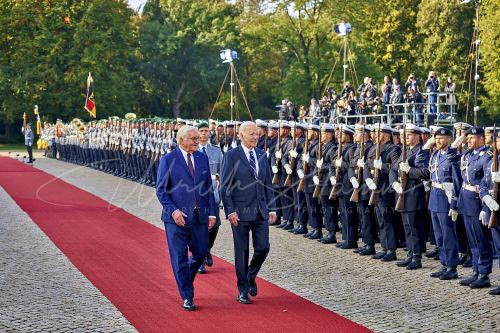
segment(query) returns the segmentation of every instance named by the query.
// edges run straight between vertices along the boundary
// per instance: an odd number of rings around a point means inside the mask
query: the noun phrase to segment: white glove
[[[364,168],[365,163],[364,158],[365,157],[358,159],[357,162],[357,167],[362,168]]]
[[[488,221],[486,219],[486,212],[482,211],[481,211],[479,215],[479,221],[480,221],[482,225],[487,226],[488,226]]]
[[[403,189],[401,183],[397,182],[395,182],[392,184],[392,188],[397,192],[395,193],[401,194],[403,193]]]
[[[422,181],[422,184],[423,182],[425,192],[429,192],[431,189],[431,188],[428,181]]]
[[[294,149],[295,150],[291,150],[289,154],[291,157],[296,158],[298,155],[297,151]]]
[[[452,143],[451,147],[453,148],[457,148],[461,146],[463,142],[466,138],[466,134],[462,134],[461,136],[457,137],[453,143]]]
[[[211,177],[211,178],[213,181],[216,180],[216,175],[212,174]]]
[[[448,183],[443,183],[443,188],[448,199],[448,201],[450,204],[452,199],[453,193],[453,183],[452,183],[446,182]]]
[[[336,177],[335,176],[331,176],[330,179],[331,184],[334,185],[336,184]]]
[[[360,185],[357,179],[355,178],[357,177],[351,177],[350,179],[351,185],[352,183],[353,188],[358,189]]]
[[[448,217],[449,215],[454,223],[457,220],[458,216],[458,212],[456,210],[450,209],[449,212]]]
[[[487,195],[483,197],[483,201],[488,207],[491,211],[496,211],[499,209],[499,205],[492,196],[488,195]]]
[[[376,184],[374,183],[373,179],[369,178],[368,178],[364,180],[366,181],[365,182],[370,190],[375,191],[377,188]]]
[[[270,154],[269,148],[268,150],[267,148],[266,153],[267,158],[269,158]],[[227,152],[227,149],[226,150]]]
[[[375,159],[374,162],[374,168],[381,170],[382,168],[382,160],[380,159]]]
[[[281,159],[282,157],[282,155],[281,150],[279,150],[275,152],[275,158],[277,159]]]
[[[284,167],[285,170],[288,175],[292,174],[292,169],[290,165],[288,164],[287,163]]]
[[[409,173],[410,167],[408,162],[402,162],[401,164],[400,162],[399,168],[402,172],[407,173]]]
[[[318,176],[316,175],[314,176],[313,177],[313,183],[316,185],[318,185],[320,181]]]
[[[321,168],[323,164],[323,159],[319,159],[318,161],[317,159],[316,166],[319,170],[320,168],[321,170]]]
[[[340,168],[342,165],[342,161],[343,163],[342,159],[335,159],[335,167]]]
[[[297,169],[297,173],[299,178],[300,179],[304,178],[304,175],[303,170],[299,169],[298,171]]]
[[[430,137],[432,138],[429,138],[425,145],[424,144],[423,149],[428,150],[433,146],[434,146],[435,142],[435,138],[434,137]]]
[[[279,173],[278,172],[278,167],[274,165],[272,167],[272,172],[275,174]]]
[[[500,183],[500,172],[497,172],[491,171],[491,178],[493,182]]]
[[[236,140],[233,140],[231,146],[233,149],[236,148],[237,148],[237,144]]]
[[[307,154],[303,154],[302,157],[302,161],[307,164],[308,162],[309,164],[309,155]]]

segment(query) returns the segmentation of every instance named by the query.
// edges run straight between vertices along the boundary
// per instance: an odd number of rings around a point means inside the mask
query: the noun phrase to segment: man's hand
[[[407,162],[402,162],[401,164],[400,162],[399,168],[402,172],[407,173],[409,173],[410,169],[409,163]]]
[[[211,229],[215,226],[216,220],[216,218],[214,217],[209,217],[208,229],[210,230]]]
[[[273,165],[272,168],[272,172],[275,174],[279,173],[278,172],[278,167],[275,165]]]
[[[282,155],[281,150],[277,150],[275,153],[275,158],[277,159],[281,159],[282,157]]]
[[[378,169],[379,170],[383,169],[382,168],[382,160],[380,159],[375,159],[373,163],[374,164],[374,168]]]
[[[429,138],[425,145],[424,144],[423,149],[428,150],[435,145],[435,139],[436,138],[432,137],[430,138]]]
[[[480,221],[482,225],[487,226],[488,226],[489,223],[488,222],[486,219],[486,212],[482,211],[481,211],[479,215],[479,221]]]
[[[229,213],[228,218],[230,222],[233,226],[237,226],[238,224],[239,218],[237,213],[235,212],[234,212],[230,214]]]
[[[183,218],[187,217],[187,215],[178,209],[172,213],[172,217],[174,221],[174,223],[180,227],[185,227],[185,219]]]
[[[499,205],[492,196],[488,195],[487,195],[483,197],[483,201],[488,207],[491,211],[495,212],[499,209]]]
[[[491,171],[491,177],[493,182],[500,183],[500,172],[497,172]]]
[[[323,159],[319,159],[318,161],[317,159],[316,166],[319,170],[320,169],[322,168],[323,163]]]
[[[393,189],[397,192],[395,193],[402,194],[403,192],[403,191],[401,183],[397,182],[394,182],[392,185]]]
[[[308,162],[309,164],[309,154],[303,154],[302,157],[302,161],[307,164]]]
[[[297,174],[299,178],[300,179],[304,178],[304,173],[302,169],[298,169],[300,170],[297,170]]]
[[[276,222],[277,216],[276,212],[269,212],[268,218],[268,222],[271,224]]]
[[[457,220],[458,216],[458,211],[453,209],[450,209],[449,212],[448,217],[449,215],[454,223]]]
[[[353,187],[353,188],[358,189],[360,185],[357,179],[355,178],[357,177],[352,177],[349,179]]]
[[[314,176],[313,177],[313,182],[315,185],[319,185],[320,181],[318,176],[316,175]]]
[[[463,134],[457,138],[455,140],[451,145],[452,148],[457,148],[461,146],[463,142],[466,138],[466,134],[465,133]]]
[[[334,161],[335,167],[340,168],[342,165],[342,158],[338,159],[335,159],[335,163]]]
[[[285,164],[284,167],[285,170],[288,175],[291,175],[293,171],[290,165],[291,164]]]
[[[377,189],[377,185],[374,183],[373,179],[369,178],[367,178],[366,177],[365,182],[370,190],[375,191]]]
[[[298,154],[296,150],[294,149],[289,152],[290,157],[295,158],[299,155]]]
[[[364,168],[365,163],[364,158],[365,157],[358,159],[356,165],[357,163],[357,167],[362,168]]]

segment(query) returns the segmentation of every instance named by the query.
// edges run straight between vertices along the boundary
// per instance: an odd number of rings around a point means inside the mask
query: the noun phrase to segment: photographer
[[[411,73],[408,78],[405,84],[405,88],[408,90],[410,88],[412,88],[414,91],[419,92],[419,86],[420,82],[419,81],[416,77],[414,73]]]
[[[342,99],[347,99],[350,93],[353,92],[354,92],[354,90],[350,84],[350,82],[346,82],[340,94]]]
[[[415,125],[420,125],[422,120],[422,107],[423,99],[421,94],[417,91],[410,87],[408,90],[407,94],[404,95],[404,98],[405,102],[411,104],[411,112],[415,114],[415,117],[416,121]]]
[[[444,88],[444,92],[447,93],[446,100],[446,102],[449,114],[451,116],[454,110],[456,104],[456,98],[454,93],[455,91],[455,83],[454,83],[452,78],[448,77],[446,84]]]
[[[394,84],[394,80],[397,83],[397,79],[394,79],[393,84],[393,92],[391,96],[390,103],[393,104],[399,104],[403,102],[403,97],[400,86],[397,84]],[[392,106],[391,111],[393,115],[393,122],[400,122],[400,116],[395,114],[397,114],[402,113],[403,109],[404,108],[400,105],[395,105],[397,106]]]
[[[390,102],[390,98],[392,91],[392,85],[389,76],[384,76],[384,83],[381,87],[382,99],[382,104],[384,105]]]
[[[435,75],[434,71],[430,71],[429,74],[428,78],[425,83],[426,91],[428,94],[428,102],[430,105],[430,113],[435,114],[436,114],[437,109],[436,105],[437,99],[437,94],[439,87],[439,81],[435,76]]]
[[[328,122],[328,120],[332,111],[332,106],[330,98],[326,95],[324,96],[323,96],[320,102],[320,115],[323,123],[324,122]]]

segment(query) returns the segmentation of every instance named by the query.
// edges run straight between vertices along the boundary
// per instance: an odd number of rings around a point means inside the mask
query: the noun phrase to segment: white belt
[[[462,187],[463,187],[463,189],[476,193],[478,193],[478,186],[475,186],[467,184],[464,183]]]
[[[443,184],[441,183],[439,183],[432,181],[431,186],[432,184],[432,187],[439,189],[444,190]]]

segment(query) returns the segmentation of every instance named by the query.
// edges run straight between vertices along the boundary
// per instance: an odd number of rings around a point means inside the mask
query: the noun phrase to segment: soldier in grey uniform
[[[25,129],[23,126],[21,130],[24,136],[25,140],[25,144],[29,158],[28,163],[33,163],[34,159],[33,160],[32,147],[34,140],[34,134],[31,128],[31,124],[27,122],[26,127]]]

